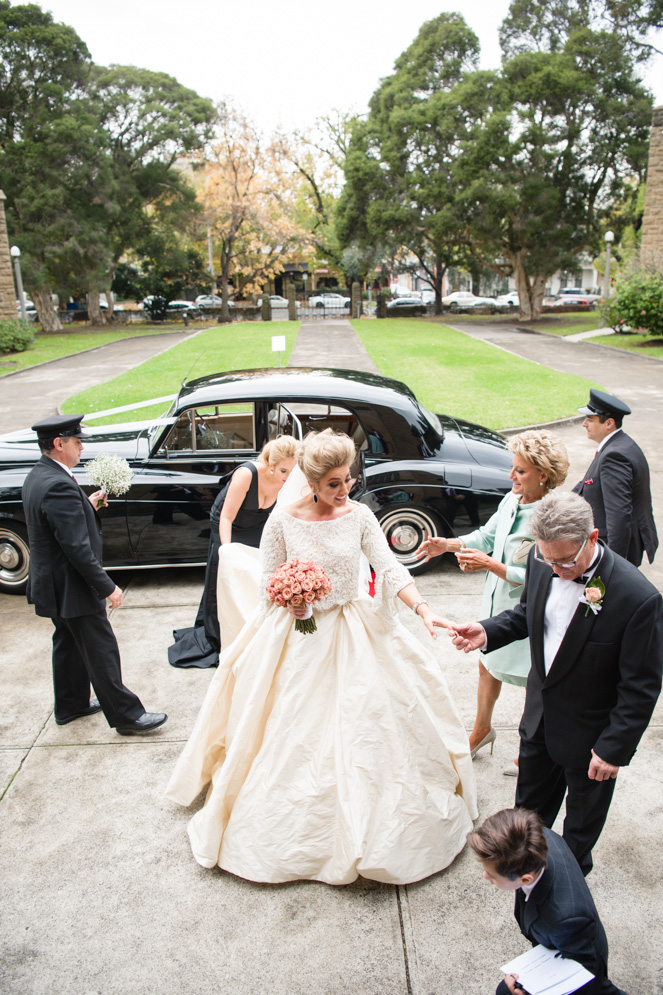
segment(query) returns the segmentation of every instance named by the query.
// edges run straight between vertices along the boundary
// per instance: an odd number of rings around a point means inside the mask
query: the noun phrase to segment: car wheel
[[[319,309],[323,309],[324,307],[324,303],[322,302],[317,302],[315,306],[315,307]]]
[[[413,574],[420,574],[431,567],[433,560],[428,563],[416,558],[416,552],[426,535],[433,538],[446,534],[437,516],[425,509],[407,505],[391,509],[377,515],[379,523],[392,551],[399,562]]]
[[[29,564],[29,546],[27,536],[27,531],[23,525],[15,522],[0,523],[0,592],[8,594],[24,594],[26,590]]]
[[[457,312],[459,309],[458,304],[455,302],[451,302],[449,306],[450,311],[453,312]]]

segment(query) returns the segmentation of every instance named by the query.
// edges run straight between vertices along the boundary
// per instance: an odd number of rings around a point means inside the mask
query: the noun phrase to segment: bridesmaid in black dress
[[[237,468],[230,479],[216,497],[210,513],[211,531],[203,594],[193,627],[173,631],[174,642],[168,649],[168,659],[171,666],[205,668],[217,666],[220,648],[220,631],[217,606],[217,576],[220,545],[233,542],[258,548],[264,526],[276,503],[276,498],[296,463],[297,440],[290,436],[280,436],[266,444],[257,460],[246,462]]]

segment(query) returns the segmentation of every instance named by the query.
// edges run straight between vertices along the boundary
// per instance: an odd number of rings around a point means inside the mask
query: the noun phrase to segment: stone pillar
[[[6,199],[4,193],[0,189],[0,319],[10,318],[17,319],[16,300],[16,294],[14,284],[6,223],[4,203]]]
[[[272,321],[269,287],[266,287],[263,291],[261,307],[261,316],[263,321]]]
[[[361,284],[357,281],[353,281],[351,289],[351,317],[358,318],[362,316],[362,303]]]
[[[289,320],[297,320],[295,287],[293,283],[289,281],[287,288],[288,312],[288,316]]]
[[[645,204],[641,243],[640,258],[642,264],[648,262],[663,268],[663,105],[653,109],[652,119]]]

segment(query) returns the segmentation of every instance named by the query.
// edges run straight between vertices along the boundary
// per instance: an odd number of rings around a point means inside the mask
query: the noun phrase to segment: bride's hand
[[[437,636],[436,628],[445,628],[453,631],[455,627],[451,622],[446,619],[431,612],[426,606],[422,605],[421,609],[417,613],[421,618],[432,637],[436,640]]]
[[[309,605],[305,603],[304,604],[295,606],[289,604],[287,607],[288,612],[296,618],[301,619],[306,618],[309,613]]]

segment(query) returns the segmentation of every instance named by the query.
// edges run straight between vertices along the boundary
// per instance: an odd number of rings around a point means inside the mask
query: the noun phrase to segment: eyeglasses
[[[583,543],[575,557],[572,561],[560,561],[547,559],[541,555],[537,545],[535,545],[534,555],[537,560],[552,567],[558,566],[557,567],[569,569],[575,567],[587,543],[589,536]]]

